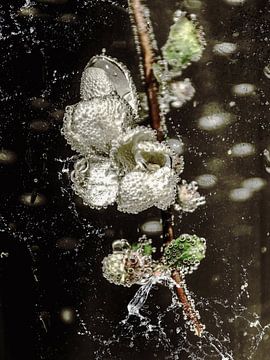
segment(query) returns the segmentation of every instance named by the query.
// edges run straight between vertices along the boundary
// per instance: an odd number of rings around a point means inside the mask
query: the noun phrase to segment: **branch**
[[[152,46],[147,25],[144,14],[144,9],[142,5],[140,0],[130,0],[129,5],[134,17],[135,24],[138,35],[140,46],[142,52],[145,81],[151,124],[152,128],[157,131],[157,137],[160,142],[164,139],[164,135],[161,128],[161,121],[159,105],[158,98],[158,82],[157,82],[153,72],[153,65],[155,61],[155,55]]]
[[[153,73],[153,65],[155,61],[155,55],[149,34],[149,30],[144,13],[144,7],[141,2],[141,0],[129,0],[129,6],[134,18],[135,29],[137,34],[142,55],[145,80],[145,84],[148,101],[150,120],[152,128],[156,130],[158,139],[161,142],[164,138],[164,134],[161,127],[161,120],[158,96],[158,91],[159,85]],[[181,274],[177,271],[173,272],[172,277],[177,284],[176,291],[178,297],[183,306],[183,310],[188,319],[192,322],[195,334],[200,337],[205,327],[201,323],[194,309],[189,301],[185,290],[182,285],[183,281]],[[164,230],[164,239],[167,244],[174,239],[174,234],[171,214],[163,211],[162,214]]]

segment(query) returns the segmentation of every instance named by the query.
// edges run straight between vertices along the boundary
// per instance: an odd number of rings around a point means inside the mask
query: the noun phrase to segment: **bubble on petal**
[[[125,238],[120,240],[115,240],[112,246],[113,253],[104,258],[102,262],[102,266],[103,276],[110,282],[116,285],[120,285],[128,287],[132,286],[134,284],[146,284],[152,275],[155,262],[153,262],[151,257],[153,249],[150,241],[146,239],[139,239],[139,242],[131,246]]]
[[[205,204],[205,197],[200,195],[201,194],[197,191],[198,189],[198,184],[194,181],[190,183],[188,183],[184,180],[182,180],[182,183],[178,185],[177,204],[175,208],[181,210],[185,212],[193,212],[200,206]]]
[[[181,155],[184,153],[184,144],[182,140],[180,139],[171,138],[167,140],[167,142],[169,146],[176,154]]]
[[[118,209],[121,211],[135,214],[155,206],[163,210],[165,210],[174,203],[176,194],[176,184],[178,179],[175,175],[174,171],[167,167],[163,167],[153,173],[149,173],[142,171],[135,170],[130,172],[121,179],[120,186]]]
[[[110,161],[104,160],[96,163],[92,162],[87,159],[82,158],[77,161],[74,166],[74,170],[71,175],[74,192],[83,199],[84,203],[92,208],[97,209],[105,208],[115,202],[118,194],[118,181],[117,174],[111,167]]]
[[[138,98],[135,85],[132,78],[130,72],[125,65],[116,59],[109,56],[104,55],[96,56],[92,57],[86,67],[92,67],[104,70],[109,78],[115,89],[120,98],[125,100],[129,104],[133,111],[135,116],[137,115],[138,111]]]
[[[63,132],[66,139],[73,149],[84,155],[88,155],[94,152],[97,152],[103,154],[109,153],[112,141],[120,136],[125,127],[127,127],[131,124],[133,119],[130,107],[127,103],[116,96],[97,97],[90,100],[80,102],[73,107],[69,106],[66,110],[63,126]]]
[[[89,67],[84,70],[82,75],[80,88],[81,98],[84,100],[88,100],[96,97],[109,95],[114,93],[115,89],[111,81],[104,70],[99,68],[93,67]]]
[[[128,130],[117,138],[112,141],[112,146],[110,156],[115,165],[119,170],[128,171],[133,169],[136,165],[134,149],[136,148],[138,144],[146,142],[156,142],[156,135],[155,131],[149,128],[139,126],[136,127]]]

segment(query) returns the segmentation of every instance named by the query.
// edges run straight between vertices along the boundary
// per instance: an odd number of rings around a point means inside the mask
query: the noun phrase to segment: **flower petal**
[[[63,129],[63,133],[67,141],[73,149],[84,155],[88,155],[93,153],[108,154],[110,150],[112,140],[119,137],[123,130],[129,125],[132,120],[132,113],[130,107],[125,101],[120,99],[117,95],[112,96],[99,97],[86,101],[82,101],[75,105],[67,107],[64,119]]]
[[[173,170],[167,167],[163,167],[153,173],[137,170],[132,171],[123,177],[120,186],[118,204],[118,210],[121,211],[135,214],[145,210],[154,206],[164,210],[174,203],[176,194],[176,186],[178,179]]]
[[[138,99],[136,89],[133,80],[129,71],[125,65],[116,59],[106,55],[102,54],[103,55],[98,55],[91,58],[87,66],[97,68],[103,69],[113,85],[116,90],[117,94],[123,99],[127,101],[131,107],[136,117],[138,113]]]
[[[81,80],[80,89],[81,98],[84,100],[88,100],[92,98],[101,96],[112,95],[116,91],[111,81],[104,70],[94,67],[87,67],[83,72]]]
[[[134,154],[134,150],[138,143],[146,141],[151,142],[156,141],[156,132],[152,129],[141,126],[139,126],[133,129],[129,129],[124,133],[122,133],[120,137],[113,140],[112,142],[112,146],[110,154],[110,157],[115,167],[122,168],[123,172],[129,171],[133,170],[136,165],[135,157]]]
[[[118,194],[118,180],[117,173],[111,169],[111,165],[109,161],[105,160],[95,163],[90,163],[89,159],[82,158],[75,163],[74,170],[71,175],[73,186],[72,186],[75,193],[83,199],[84,203],[92,208],[97,209],[105,208],[115,202]]]

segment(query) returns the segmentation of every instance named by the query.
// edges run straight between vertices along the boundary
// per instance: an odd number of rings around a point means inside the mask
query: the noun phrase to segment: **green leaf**
[[[168,39],[166,43],[162,49],[163,57],[173,69],[173,71],[180,71],[185,68],[193,61],[198,61],[203,53],[204,47],[204,41],[201,30],[194,21],[189,19],[182,14],[171,27],[170,30]]]

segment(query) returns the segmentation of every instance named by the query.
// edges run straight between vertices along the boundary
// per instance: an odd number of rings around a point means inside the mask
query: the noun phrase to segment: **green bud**
[[[176,239],[172,240],[168,246],[166,246],[164,253],[164,258],[166,265],[173,269],[185,269],[189,272],[191,272],[197,268],[201,260],[205,257],[206,247],[206,240],[195,235],[184,234]]]

